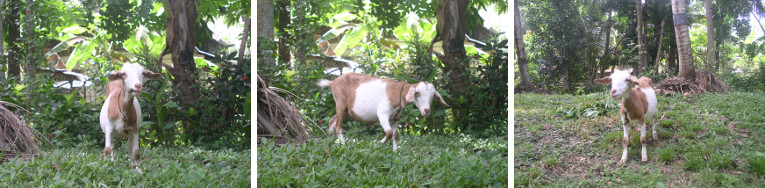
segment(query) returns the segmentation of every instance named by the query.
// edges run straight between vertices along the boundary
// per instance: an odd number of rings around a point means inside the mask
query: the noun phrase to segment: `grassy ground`
[[[391,142],[375,147],[374,143],[382,138],[383,134],[346,134],[346,139],[350,139],[344,146],[334,142],[334,136],[298,146],[285,145],[277,148],[270,140],[258,148],[258,187],[355,187],[388,186],[408,187],[412,186],[455,187],[507,187],[508,183],[507,175],[508,171],[507,140],[501,137],[486,139],[478,139],[467,136],[437,136],[431,135],[415,136],[401,135],[398,153],[393,153]]]
[[[103,149],[97,148],[77,149],[77,147],[70,149],[55,149],[51,151],[45,151],[36,158],[24,161],[16,159],[0,164],[0,184],[4,187],[132,187],[247,187],[251,186],[250,157],[250,150],[236,152],[229,150],[210,151],[193,148],[168,148],[158,147],[146,149],[142,148],[141,154],[143,159],[140,167],[143,169],[143,174],[138,174],[136,170],[129,169],[129,162],[126,144],[115,150],[115,163],[103,158]]]
[[[630,132],[628,163],[621,165],[617,164],[622,152],[621,140],[623,132],[617,112],[618,104],[609,100],[606,93],[596,93],[582,96],[521,94],[515,96],[515,136],[514,177],[516,186],[550,185],[555,186],[604,186],[625,185],[643,187],[703,187],[712,186],[765,187],[765,106],[765,93],[738,93],[677,97],[659,97],[659,110],[657,124],[658,141],[649,141],[647,148],[649,161],[645,163],[640,162],[640,146],[638,129],[634,125]],[[651,130],[649,125],[647,129],[649,139]],[[586,117],[595,113],[600,114],[593,117]]]

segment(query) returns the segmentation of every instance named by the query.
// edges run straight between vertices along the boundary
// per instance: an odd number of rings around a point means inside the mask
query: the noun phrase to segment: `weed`
[[[677,158],[678,150],[678,146],[676,145],[671,145],[666,147],[658,150],[659,159],[665,162],[666,163],[672,162]]]
[[[749,168],[751,172],[761,175],[765,175],[765,153],[759,152],[755,152],[755,154],[752,154],[747,157],[747,161],[749,164]]]

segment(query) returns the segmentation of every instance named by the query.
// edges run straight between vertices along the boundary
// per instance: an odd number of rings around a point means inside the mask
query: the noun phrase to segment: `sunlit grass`
[[[35,186],[52,187],[193,187],[249,187],[251,183],[250,174],[250,150],[243,151],[221,150],[215,151],[198,149],[193,147],[187,148],[167,148],[159,147],[142,149],[142,162],[140,167],[143,171],[142,175],[133,169],[129,169],[129,161],[126,146],[116,148],[115,161],[105,160],[102,156],[104,151],[100,148],[62,148],[49,151],[43,151],[38,157],[27,160],[14,159],[0,164],[0,184],[4,187],[31,187]]]
[[[688,97],[676,96],[659,96],[659,112],[656,117],[658,140],[647,142],[648,162],[641,163],[639,133],[636,126],[631,125],[628,158],[628,163],[623,165],[617,164],[622,152],[622,126],[617,114],[618,106],[596,117],[565,118],[562,114],[555,114],[557,109],[567,109],[604,103],[615,103],[602,93],[577,96],[573,95],[550,95],[522,94],[514,96],[515,108],[515,186],[566,186],[607,187],[623,185],[645,187],[684,187],[729,186],[760,187],[765,186],[763,175],[765,171],[765,136],[765,93],[743,93],[733,92],[728,94],[693,95]],[[647,136],[651,139],[651,129],[648,125]]]
[[[427,135],[417,136],[401,135],[398,153],[392,152],[391,143],[374,146],[381,138],[382,134],[373,134],[359,133],[346,136],[356,140],[342,145],[335,143],[333,136],[298,146],[285,145],[276,147],[270,140],[258,148],[258,187],[271,187],[295,186],[344,187],[394,186],[403,187],[417,186],[446,187],[504,187],[508,186],[507,171],[507,140],[500,137],[487,139],[474,138],[466,135],[456,136],[441,136]]]

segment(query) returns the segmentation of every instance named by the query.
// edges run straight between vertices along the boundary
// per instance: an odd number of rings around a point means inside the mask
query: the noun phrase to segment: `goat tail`
[[[321,87],[326,87],[331,85],[332,83],[332,81],[324,79],[322,79],[316,84]]]

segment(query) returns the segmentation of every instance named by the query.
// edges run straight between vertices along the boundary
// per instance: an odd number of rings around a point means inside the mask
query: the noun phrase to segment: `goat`
[[[645,77],[637,78],[630,75],[630,71],[616,70],[612,75],[602,78],[593,81],[600,84],[606,84],[611,83],[610,96],[615,100],[621,97],[621,107],[619,112],[622,122],[624,134],[623,141],[623,151],[620,163],[626,163],[627,159],[627,149],[629,128],[626,124],[637,121],[637,123],[640,127],[640,140],[642,147],[642,162],[647,162],[646,140],[645,136],[646,132],[646,121],[653,117],[654,114],[658,112],[657,105],[657,100],[654,89],[651,87],[652,79]],[[652,123],[653,139],[657,141],[656,124]],[[628,91],[630,83],[637,83],[636,86]]]
[[[341,143],[345,143],[341,126],[345,117],[348,116],[357,121],[364,123],[370,123],[379,122],[385,132],[385,137],[378,142],[384,144],[389,140],[393,139],[393,151],[396,152],[398,148],[397,139],[398,139],[397,122],[405,106],[413,102],[423,116],[428,116],[430,113],[430,104],[434,95],[442,103],[448,107],[448,105],[437,91],[432,83],[424,82],[420,82],[416,84],[411,84],[404,82],[400,82],[390,79],[382,79],[358,73],[348,73],[338,77],[333,81],[321,79],[318,84],[321,87],[330,87],[336,104],[336,116],[330,121],[329,128],[329,133],[335,132]]]
[[[132,63],[125,63],[121,70],[108,75],[108,82],[106,90],[106,98],[103,106],[100,112],[100,126],[105,135],[105,140],[104,157],[110,156],[112,162],[114,160],[112,139],[128,137],[128,141],[130,152],[131,168],[135,168],[140,172],[142,171],[137,167],[140,163],[139,138],[139,129],[142,122],[141,109],[137,97],[143,89],[142,85],[146,78],[153,79],[159,78],[162,75],[145,69],[141,65]]]

